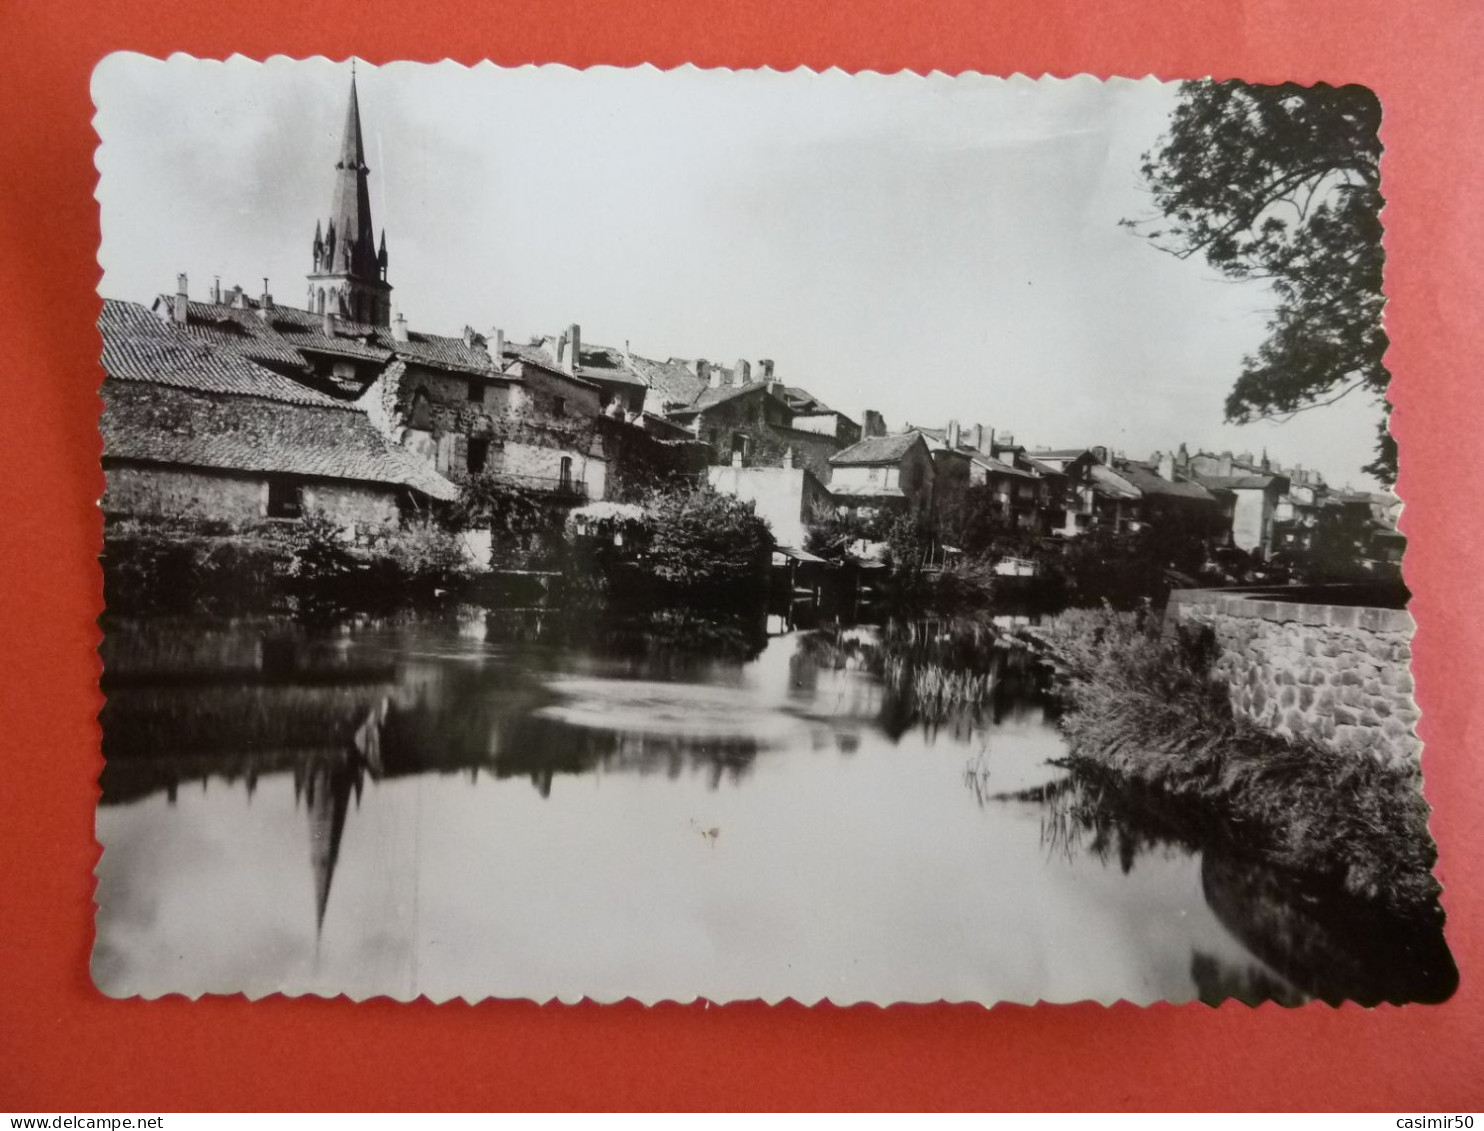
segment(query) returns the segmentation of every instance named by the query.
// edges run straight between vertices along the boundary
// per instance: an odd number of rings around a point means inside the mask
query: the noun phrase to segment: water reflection
[[[990,794],[972,766],[965,776],[980,801],[1034,803],[1041,811],[1041,838],[1050,853],[1071,861],[1085,855],[1126,875],[1146,859],[1193,855],[1200,859],[1202,894],[1215,919],[1259,961],[1234,967],[1211,954],[1194,952],[1190,970],[1202,1000],[1214,1004],[1231,997],[1254,1004],[1268,1000],[1290,1005],[1311,999],[1365,1004],[1444,1001],[1456,988],[1458,974],[1437,922],[1401,922],[1333,887],[1290,875],[1256,861],[1235,856],[1208,841],[1203,826],[1151,799],[1132,795],[1106,783],[1070,775],[1035,789],[1009,794]]]
[[[1279,879],[1265,878],[1095,803],[1054,763],[1063,753],[1044,673],[1014,641],[1015,624],[950,620],[801,631],[750,618],[719,623],[678,611],[645,621],[576,624],[543,611],[511,616],[466,609],[439,616],[362,619],[310,630],[286,621],[113,623],[106,631],[103,792],[96,980],[109,993],[310,991],[434,996],[746,997],[850,1000],[1298,1000],[1430,994],[1428,955],[1354,954],[1343,932],[1313,930],[1310,907]],[[1379,982],[1371,967],[1390,961],[1394,976]]]

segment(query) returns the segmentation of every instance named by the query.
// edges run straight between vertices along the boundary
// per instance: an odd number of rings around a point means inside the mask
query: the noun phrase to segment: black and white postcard
[[[219,994],[766,1002],[1439,1002],[1455,989],[1422,787],[1394,444],[1387,430],[1380,103],[1367,88],[1113,79],[492,66],[113,54],[97,66],[104,521],[103,738],[93,979],[108,996]]]

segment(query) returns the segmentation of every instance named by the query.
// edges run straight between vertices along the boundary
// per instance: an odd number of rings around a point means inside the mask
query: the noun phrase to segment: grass
[[[1217,647],[1207,631],[1165,630],[1153,614],[1087,610],[1065,613],[1047,628],[1045,638],[1062,668],[1068,708],[1061,720],[1076,769],[1194,807],[1209,816],[1223,840],[1276,866],[1333,880],[1349,893],[1400,912],[1436,911],[1439,887],[1431,872],[1436,855],[1418,768],[1340,751],[1313,740],[1276,735],[1232,714],[1226,686],[1210,674]]]

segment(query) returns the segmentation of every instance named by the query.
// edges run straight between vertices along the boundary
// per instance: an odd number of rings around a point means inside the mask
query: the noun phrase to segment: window
[[[429,398],[423,389],[418,389],[412,398],[411,427],[425,432],[431,428],[431,410]]]
[[[468,381],[466,394],[468,402],[482,404],[484,400],[484,385],[479,379],[472,379]]]
[[[270,479],[268,490],[267,516],[271,518],[296,519],[302,515],[301,486],[292,480],[282,479]]]
[[[466,463],[468,472],[476,475],[484,471],[488,465],[489,447],[489,440],[485,438],[470,438],[468,442]]]
[[[561,457],[559,475],[559,486],[562,491],[569,491],[572,487],[572,461],[571,457]]]
[[[558,396],[553,399],[553,414],[559,416],[564,415],[566,410],[566,398]]]

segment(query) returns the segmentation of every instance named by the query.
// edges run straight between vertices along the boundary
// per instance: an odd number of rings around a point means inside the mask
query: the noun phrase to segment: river
[[[870,1001],[1245,1001],[1426,996],[1427,971],[1408,971],[1405,945],[1353,953],[1350,929],[1291,881],[1202,847],[1156,836],[1127,813],[1103,813],[1057,762],[1065,753],[1045,672],[1007,636],[1008,619],[794,630],[761,618],[727,626],[680,615],[617,628],[464,608],[307,627],[286,619],[113,621],[106,630],[104,738],[95,982],[109,995],[310,993],[445,998]]]

